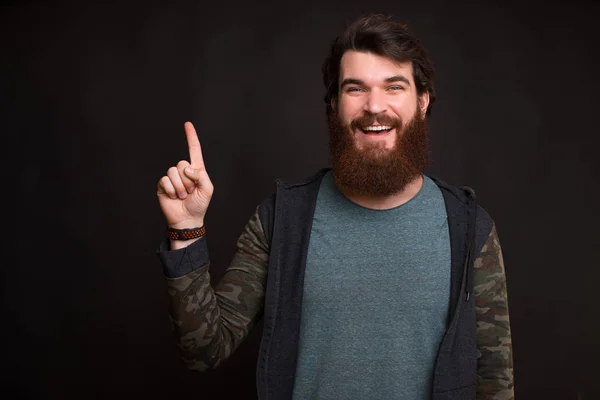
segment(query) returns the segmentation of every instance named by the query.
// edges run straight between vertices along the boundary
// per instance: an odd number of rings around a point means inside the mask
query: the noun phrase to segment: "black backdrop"
[[[0,19],[3,165],[4,256],[2,264],[1,397],[36,399],[206,398],[255,397],[254,369],[260,326],[220,370],[203,374],[187,371],[179,361],[167,314],[165,284],[155,251],[163,236],[164,221],[155,196],[156,183],[169,167],[188,155],[182,123],[194,121],[202,143],[207,167],[216,188],[206,221],[215,282],[230,261],[238,234],[258,202],[273,190],[275,177],[300,178],[329,163],[320,66],[331,40],[349,19],[364,11],[386,12],[409,22],[430,51],[437,70],[438,99],[430,120],[433,161],[429,172],[452,183],[471,186],[496,221],[505,256],[514,347],[516,394],[518,399],[599,399],[598,377],[598,227],[597,92],[598,6],[582,2],[553,3],[410,1],[331,1],[264,5],[258,2],[145,1],[129,2],[4,2]]]

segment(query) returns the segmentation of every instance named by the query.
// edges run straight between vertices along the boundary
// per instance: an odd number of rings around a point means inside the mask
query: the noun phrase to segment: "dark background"
[[[182,123],[194,121],[202,143],[206,165],[216,189],[206,220],[214,281],[219,278],[232,257],[237,237],[259,201],[273,191],[275,177],[301,178],[328,164],[327,139],[320,68],[331,40],[350,19],[365,11],[384,12],[408,22],[429,50],[437,70],[438,99],[430,119],[433,161],[429,172],[455,184],[471,186],[496,222],[506,262],[514,350],[516,399],[599,399],[598,302],[598,140],[598,6],[581,1],[559,2],[335,1],[304,3],[217,2],[148,0],[132,2],[4,2],[0,16],[2,151],[4,246],[2,268],[1,397],[6,399],[245,398],[255,398],[254,370],[260,326],[220,370],[203,374],[187,371],[179,361],[166,309],[165,281],[155,251],[163,237],[164,221],[156,199],[156,183],[169,167],[188,155]]]

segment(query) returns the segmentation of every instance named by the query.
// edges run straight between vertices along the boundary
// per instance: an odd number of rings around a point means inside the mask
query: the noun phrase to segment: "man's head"
[[[406,26],[381,15],[367,15],[356,20],[333,42],[330,54],[323,65],[323,75],[327,93],[325,97],[330,135],[330,149],[335,180],[346,189],[358,195],[385,196],[400,192],[406,185],[424,171],[429,161],[426,116],[430,114],[435,95],[433,83],[433,68],[425,50]]]

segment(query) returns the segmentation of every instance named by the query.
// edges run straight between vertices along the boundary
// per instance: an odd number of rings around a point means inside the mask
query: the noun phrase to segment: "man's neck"
[[[366,208],[377,210],[385,210],[397,207],[403,205],[416,196],[422,187],[423,183],[423,176],[420,174],[409,183],[406,186],[401,192],[391,195],[378,197],[359,195],[354,194],[350,191],[335,184],[338,188],[348,199],[357,204]]]

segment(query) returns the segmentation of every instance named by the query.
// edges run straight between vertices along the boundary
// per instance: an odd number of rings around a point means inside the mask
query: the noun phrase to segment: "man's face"
[[[410,122],[417,111],[418,96],[414,81],[411,62],[398,63],[384,57],[371,53],[352,51],[347,51],[342,57],[340,69],[339,92],[337,108],[341,124],[351,126],[353,139],[358,149],[393,149],[397,144],[399,122],[406,124]],[[380,130],[390,126],[390,130]]]
[[[376,196],[385,196],[397,193],[403,189],[407,183],[422,173],[428,162],[427,135],[427,126],[424,115],[430,100],[428,94],[418,96],[414,81],[411,62],[398,63],[387,58],[367,52],[347,51],[341,59],[338,99],[332,103],[333,111],[329,117],[330,139],[330,149],[333,161],[334,175],[338,183],[357,194]]]

